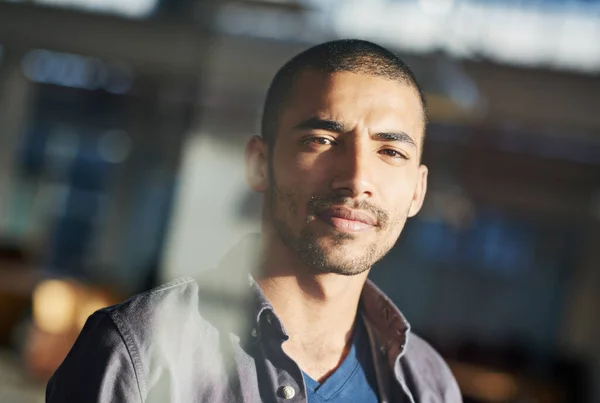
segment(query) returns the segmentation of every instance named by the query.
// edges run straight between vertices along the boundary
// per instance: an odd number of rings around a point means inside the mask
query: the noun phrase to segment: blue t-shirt
[[[321,384],[313,379],[303,372],[307,390],[308,403],[322,403],[349,402],[378,403],[378,394],[376,377],[368,334],[359,314],[357,321],[350,352],[336,371]]]

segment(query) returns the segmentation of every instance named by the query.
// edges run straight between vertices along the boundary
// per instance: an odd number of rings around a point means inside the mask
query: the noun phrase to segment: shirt
[[[188,278],[178,280],[133,297],[120,304],[100,310],[90,316],[69,353],[47,385],[46,398],[47,403],[94,402],[162,403],[221,402],[297,402],[307,402],[307,392],[301,369],[283,350],[282,346],[288,335],[272,306],[249,274],[255,273],[258,261],[256,237],[245,240],[224,258],[219,268],[205,272],[196,279]],[[372,282],[366,281],[361,296],[360,305],[369,339],[381,402],[462,402],[459,389],[449,369],[441,357],[424,341],[410,332],[409,324],[387,297]]]
[[[367,332],[360,314],[357,317],[351,348],[347,356],[339,367],[322,383],[317,382],[305,373],[303,373],[306,386],[308,403],[345,403],[349,402],[378,403],[377,381]]]

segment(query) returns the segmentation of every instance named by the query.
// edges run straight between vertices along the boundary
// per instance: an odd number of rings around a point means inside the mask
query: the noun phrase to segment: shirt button
[[[256,328],[252,328],[250,334],[251,332],[252,337],[257,337],[257,332]]]
[[[280,391],[283,398],[287,400],[292,399],[295,395],[295,391],[293,387],[288,385],[284,386],[283,386]]]

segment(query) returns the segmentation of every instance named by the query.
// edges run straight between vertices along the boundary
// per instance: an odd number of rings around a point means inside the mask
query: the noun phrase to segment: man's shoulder
[[[183,277],[172,281],[153,289],[136,295],[120,303],[100,310],[111,318],[121,334],[141,344],[149,343],[172,344],[173,339],[179,339],[183,342],[184,338],[195,339],[200,333],[207,341],[220,332],[239,334],[245,330],[247,320],[244,317],[249,288],[235,287],[216,271],[210,270],[195,278]]]
[[[433,368],[439,367],[442,363],[444,367],[448,366],[437,350],[428,342],[417,334],[411,332],[409,337],[404,356],[408,360],[422,368],[432,367]]]
[[[198,283],[192,277],[182,277],[161,285],[155,288],[135,295],[120,303],[101,309],[111,317],[116,316],[127,317],[131,316],[136,317],[152,314],[169,307],[180,309],[193,309],[198,304]]]
[[[431,393],[440,394],[445,397],[444,401],[453,402],[461,402],[460,391],[453,374],[445,360],[442,357],[427,341],[412,332],[406,347],[405,353],[398,363],[401,368],[401,372],[406,374],[408,371],[410,380],[414,383],[413,388],[417,389],[420,395]]]
[[[191,326],[207,325],[201,318],[199,311],[199,288],[196,280],[187,277],[177,279],[150,290],[133,296],[118,304],[99,310],[110,318],[125,340],[138,345],[169,339],[174,334],[178,333],[184,325]]]

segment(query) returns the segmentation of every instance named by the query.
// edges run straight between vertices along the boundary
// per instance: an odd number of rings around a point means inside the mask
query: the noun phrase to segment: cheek
[[[281,157],[275,165],[276,169],[275,174],[278,186],[283,186],[298,193],[304,193],[310,196],[321,189],[323,182],[326,182],[326,172],[331,171],[327,160],[312,157],[300,154],[292,155],[286,155],[282,153]]]
[[[410,203],[413,197],[416,185],[415,175],[396,175],[395,176],[389,175],[382,177],[385,181],[380,188],[384,199],[389,206],[394,209],[401,209]]]
[[[292,157],[288,162],[291,168],[292,173],[306,179],[309,179],[313,177],[321,177],[323,172],[326,172],[330,167],[331,161],[326,158],[313,156],[297,156],[294,158]]]
[[[273,178],[274,183],[270,183],[275,191],[274,198],[279,211],[288,211],[292,216],[301,215],[305,212],[308,198],[307,191],[306,176],[301,174],[290,164],[274,165]]]
[[[409,210],[412,204],[416,183],[414,183],[407,178],[395,181],[393,183],[387,182],[382,192],[382,202],[381,207],[385,209],[389,214],[392,231],[397,231],[401,230],[408,215]]]

